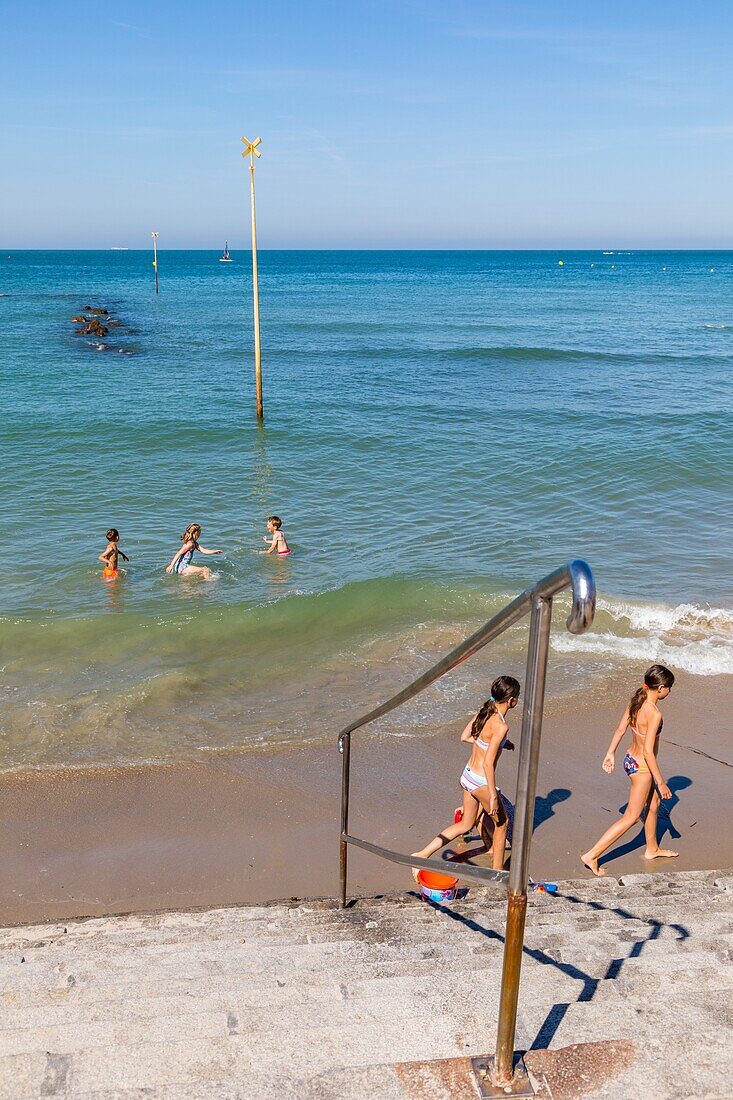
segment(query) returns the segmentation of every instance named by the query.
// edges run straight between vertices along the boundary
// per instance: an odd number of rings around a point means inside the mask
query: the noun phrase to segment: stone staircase
[[[497,1020],[505,899],[502,891],[471,889],[465,898],[440,908],[427,905],[411,894],[361,899],[344,912],[328,901],[117,917],[0,930],[0,1097],[9,1100],[42,1097],[294,1098],[309,1100],[477,1097],[465,1059],[492,1052]],[[527,1060],[541,1094],[546,1097],[721,1098],[733,1096],[733,1057],[730,1026],[733,996],[733,876],[720,872],[664,873],[562,882],[557,895],[530,893],[516,1048],[536,1051]],[[583,1072],[564,1077],[539,1049],[620,1039],[615,1048],[586,1048]]]

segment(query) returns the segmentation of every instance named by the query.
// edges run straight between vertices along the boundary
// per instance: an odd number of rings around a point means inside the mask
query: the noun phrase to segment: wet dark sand
[[[334,745],[218,755],[215,763],[3,773],[0,777],[0,924],[12,924],[88,915],[335,895],[338,887],[338,821],[341,759]],[[680,850],[680,859],[644,862],[640,826],[624,837],[607,867],[609,873],[715,868],[733,865],[733,826],[731,822],[733,683],[682,676],[665,708],[665,726],[660,757],[662,772],[676,795],[659,822],[666,829],[662,844]],[[584,873],[577,858],[615,818],[629,793],[618,752],[616,773],[608,778],[599,766],[624,703],[623,696],[612,705],[600,698],[561,713],[550,706],[544,729],[531,869],[534,878],[552,879]],[[450,822],[461,799],[457,781],[467,754],[455,733],[421,740],[357,733],[353,737],[351,830],[357,835],[409,853]],[[349,886],[351,893],[372,893],[411,885],[409,871],[352,848]],[[513,797],[517,754],[504,753],[499,776],[502,788]],[[518,716],[511,736],[518,742]]]

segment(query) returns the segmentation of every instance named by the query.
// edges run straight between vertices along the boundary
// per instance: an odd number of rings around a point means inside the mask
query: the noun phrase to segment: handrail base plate
[[[516,1100],[533,1100],[537,1095],[532,1085],[522,1057],[515,1058],[514,1067],[514,1075],[511,1083],[505,1086],[493,1085],[492,1080],[495,1059],[492,1055],[485,1057],[475,1057],[471,1059],[471,1065],[478,1088],[481,1100],[495,1100],[495,1098],[516,1098]]]

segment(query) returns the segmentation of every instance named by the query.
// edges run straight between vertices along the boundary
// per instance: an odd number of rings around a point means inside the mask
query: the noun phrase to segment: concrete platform
[[[497,1018],[505,902],[500,891],[471,890],[466,897],[444,907],[430,907],[411,894],[363,899],[344,912],[328,901],[104,918],[0,930],[0,1099],[44,1097],[289,1098],[301,1100],[478,1098],[467,1059],[492,1052]],[[733,1097],[733,875],[722,872],[669,873],[562,882],[558,895],[530,894],[517,1038],[540,1095],[545,1097],[716,1098]]]

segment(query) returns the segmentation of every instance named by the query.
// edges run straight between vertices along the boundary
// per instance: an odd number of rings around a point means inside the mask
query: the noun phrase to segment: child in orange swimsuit
[[[263,539],[268,545],[268,549],[259,553],[268,554],[277,553],[278,556],[289,556],[291,552],[282,529],[282,520],[277,515],[268,516],[267,528],[271,535],[271,539],[267,539],[266,535]]]
[[[98,556],[98,560],[104,564],[103,573],[104,580],[110,580],[118,577],[118,558],[121,557],[126,563],[130,560],[118,546],[120,536],[117,529],[111,528],[106,533],[108,544],[104,552]]]
[[[658,704],[669,695],[674,681],[674,674],[663,665],[656,664],[647,669],[642,686],[634,693],[615,732],[602,765],[604,771],[609,774],[614,770],[616,749],[628,729],[631,734],[631,744],[623,759],[623,769],[632,783],[627,807],[621,819],[609,828],[592,848],[581,856],[582,863],[598,877],[606,873],[597,863],[601,855],[640,819],[645,809],[644,829],[646,842],[645,859],[677,857],[678,852],[659,848],[657,837],[657,819],[660,800],[672,798],[670,789],[662,777],[657,760],[659,739],[662,727],[662,718]]]

